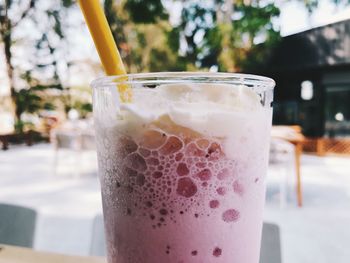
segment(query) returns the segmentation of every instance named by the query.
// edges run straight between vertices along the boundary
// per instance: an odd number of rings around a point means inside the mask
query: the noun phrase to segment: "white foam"
[[[251,118],[261,111],[262,107],[260,101],[260,97],[253,91],[245,86],[236,86],[225,84],[170,84],[166,85],[162,85],[154,89],[137,88],[133,90],[133,103],[121,104],[120,109],[121,119],[126,120],[129,126],[131,123],[146,124],[152,122],[164,115],[168,115],[175,124],[189,128],[202,134],[208,136],[224,137],[232,134],[233,130],[237,130],[241,123],[246,122],[246,118]]]

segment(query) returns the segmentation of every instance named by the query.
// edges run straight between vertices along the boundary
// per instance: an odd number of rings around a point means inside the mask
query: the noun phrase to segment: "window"
[[[300,94],[302,99],[305,100],[311,100],[313,97],[313,83],[311,81],[307,80],[306,80],[301,83],[301,94]]]
[[[341,85],[335,86],[327,87],[326,92],[326,106],[325,110],[326,122],[326,131],[328,135],[332,137],[335,136],[350,136],[350,85]]]

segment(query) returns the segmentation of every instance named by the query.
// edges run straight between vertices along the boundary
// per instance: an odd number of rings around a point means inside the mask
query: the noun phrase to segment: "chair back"
[[[0,243],[5,244],[18,246],[27,247],[31,248],[33,245],[37,213],[32,209],[15,205],[4,204],[0,204]]]
[[[260,263],[282,263],[281,248],[280,233],[279,228],[276,224],[266,223],[263,224],[262,239],[261,244],[260,259]]]
[[[95,138],[94,134],[90,133],[82,133],[81,137],[82,141],[82,142],[81,146],[82,150],[96,150]]]
[[[81,148],[81,141],[80,134],[79,134],[75,132],[69,132],[57,131],[55,135],[57,149],[68,149],[77,150]]]
[[[291,143],[285,140],[277,138],[271,138],[270,149],[269,158],[269,162],[272,164],[284,163],[293,161],[295,146]]]

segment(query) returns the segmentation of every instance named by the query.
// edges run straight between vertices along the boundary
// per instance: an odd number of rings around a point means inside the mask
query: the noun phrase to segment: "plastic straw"
[[[117,47],[102,8],[98,0],[78,0],[80,6],[93,39],[101,61],[105,71],[106,75],[122,75],[126,74],[125,68],[124,66]],[[125,84],[119,84],[118,87],[120,94],[121,99],[125,102],[130,100],[131,96],[131,90],[129,86]]]

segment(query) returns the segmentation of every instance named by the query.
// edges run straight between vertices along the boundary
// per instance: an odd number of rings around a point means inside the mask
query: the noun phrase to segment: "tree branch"
[[[30,0],[28,7],[27,6],[26,10],[24,10],[19,20],[12,25],[14,27],[16,27],[23,19],[27,17],[32,8],[36,7],[35,6],[36,0]]]

